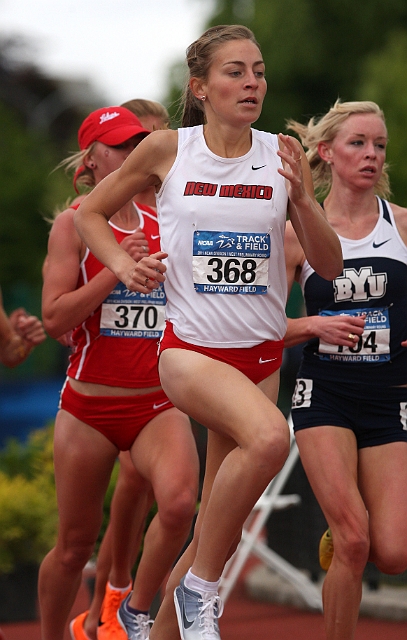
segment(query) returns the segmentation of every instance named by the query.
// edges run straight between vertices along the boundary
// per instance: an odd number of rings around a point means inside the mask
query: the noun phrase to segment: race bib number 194
[[[270,235],[259,233],[224,232],[204,230],[194,232],[193,245],[193,271],[194,287],[197,292],[204,293],[227,294],[263,294],[267,292],[270,251]]]
[[[356,309],[352,311],[344,311],[338,312],[328,311],[324,311],[319,315],[351,315],[358,316],[365,314],[366,321],[363,334],[359,336],[358,341],[353,347],[349,347],[329,344],[320,340],[319,349],[320,359],[327,360],[351,363],[371,363],[384,362],[390,360],[390,325],[388,309],[368,309]]]

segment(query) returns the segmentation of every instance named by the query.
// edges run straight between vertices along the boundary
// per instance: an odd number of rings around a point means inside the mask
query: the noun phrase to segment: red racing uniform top
[[[157,345],[163,329],[166,297],[162,286],[148,294],[142,294],[129,291],[123,283],[119,282],[109,295],[85,321],[74,329],[72,334],[73,350],[69,360],[67,375],[72,378],[92,383],[129,388],[145,388],[160,385],[158,370]],[[154,253],[160,250],[160,243],[158,223],[155,211],[147,206],[135,204],[140,221],[139,227],[143,230],[148,241],[150,253]],[[77,287],[83,286],[99,273],[104,267],[87,248],[81,264]],[[135,231],[123,230],[109,222],[114,235],[119,243],[127,236]]]

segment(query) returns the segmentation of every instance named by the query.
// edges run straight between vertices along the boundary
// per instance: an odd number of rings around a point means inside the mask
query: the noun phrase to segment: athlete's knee
[[[370,558],[381,572],[391,575],[397,575],[402,573],[407,570],[407,548],[400,545],[396,547],[373,550]]]
[[[274,474],[281,470],[288,456],[290,448],[290,437],[288,427],[284,421],[278,424],[272,424],[261,430],[259,434],[253,440],[251,447],[253,456],[257,461],[260,466],[267,468],[272,469]]]
[[[161,522],[165,528],[175,530],[182,530],[187,527],[190,527],[193,518],[196,512],[197,504],[197,492],[191,487],[185,487],[173,492],[171,496],[167,496],[165,500],[158,501],[158,511]]]
[[[94,550],[95,540],[89,540],[82,538],[77,538],[64,544],[56,544],[55,551],[59,559],[60,564],[63,569],[69,571],[76,572],[83,569],[86,564],[91,557]]]
[[[335,553],[354,573],[362,574],[369,558],[370,544],[368,532],[361,529],[349,528],[338,533],[334,538],[334,545]]]

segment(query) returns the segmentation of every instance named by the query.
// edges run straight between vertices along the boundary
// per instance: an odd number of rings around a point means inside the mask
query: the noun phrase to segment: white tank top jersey
[[[166,318],[172,322],[176,336],[185,342],[201,346],[222,348],[251,347],[264,341],[283,339],[286,329],[285,305],[287,292],[284,253],[284,234],[288,202],[285,180],[276,170],[282,166],[278,154],[278,136],[252,129],[252,145],[249,153],[237,158],[225,158],[217,156],[208,149],[203,134],[203,126],[178,129],[178,150],[175,162],[165,179],[157,196],[157,204],[162,250],[168,253],[165,289],[167,297]]]

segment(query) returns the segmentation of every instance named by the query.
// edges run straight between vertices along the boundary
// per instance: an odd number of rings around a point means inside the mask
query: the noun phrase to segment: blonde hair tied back
[[[374,114],[378,116],[385,122],[384,113],[376,103],[371,101],[356,101],[342,102],[338,99],[325,115],[318,118],[312,117],[307,124],[302,124],[294,120],[287,120],[286,127],[297,134],[306,150],[306,154],[311,168],[315,191],[319,198],[326,196],[332,186],[332,176],[330,167],[320,156],[318,152],[318,143],[323,142],[330,142],[335,138],[343,123],[350,115],[359,114]],[[388,171],[388,164],[384,163],[382,174],[375,188],[376,194],[380,197],[388,199],[391,192]]]

